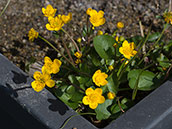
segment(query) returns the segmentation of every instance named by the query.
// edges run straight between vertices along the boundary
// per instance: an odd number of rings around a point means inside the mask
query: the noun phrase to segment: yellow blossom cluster
[[[172,24],[172,12],[168,12],[164,13],[163,18],[164,16],[164,20],[168,23]]]
[[[81,63],[81,59],[80,58],[82,57],[82,53],[78,52],[74,52],[76,53],[74,54],[77,59],[75,61],[76,65],[77,64]]]
[[[51,31],[56,31],[60,30],[63,26],[63,25],[68,23],[72,18],[72,13],[68,13],[67,17],[66,15],[62,15],[60,14],[56,16],[55,17],[55,12],[56,14],[57,9],[54,9],[51,5],[47,5],[47,6],[46,8],[42,8],[42,12],[46,18],[47,16],[48,18],[48,22],[50,22],[46,24],[46,28]]]
[[[42,73],[38,71],[35,72],[33,76],[34,80],[35,79],[31,84],[32,88],[37,92],[40,92],[46,85],[50,88],[54,87],[55,85],[55,81],[51,79],[51,75],[52,73],[54,74],[58,73],[61,65],[61,61],[57,59],[53,59],[55,60],[53,61],[48,57],[46,56],[44,59],[44,64],[42,68]]]
[[[104,24],[106,20],[105,19],[103,16],[104,16],[104,13],[101,9],[98,13],[96,10],[89,8],[88,8],[86,12],[88,16],[89,14],[90,18],[89,19],[90,21],[93,26],[93,27],[97,27]]]
[[[96,109],[99,103],[100,104],[101,104],[105,102],[105,99],[103,95],[102,97],[102,92],[103,92],[101,88],[96,88],[95,90],[91,88],[87,88],[86,92],[85,90],[86,97],[85,95],[82,101],[84,103],[82,104],[89,105],[90,108],[92,109]],[[101,86],[103,86],[107,84],[109,82],[105,79],[109,76],[103,72],[100,71],[102,70],[98,70],[93,74],[92,79],[95,84],[100,87]],[[111,98],[112,100],[112,97]]]
[[[36,38],[38,38],[39,34],[35,29],[31,28],[28,34],[29,40],[32,41]]]

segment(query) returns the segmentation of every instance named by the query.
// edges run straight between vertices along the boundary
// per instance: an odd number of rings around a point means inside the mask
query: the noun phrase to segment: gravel
[[[59,13],[67,14],[68,12],[72,12],[73,16],[72,20],[69,24],[63,27],[76,39],[80,36],[81,29],[86,22],[86,13],[87,8],[93,8],[97,10],[103,10],[105,13],[106,23],[102,26],[98,28],[105,31],[103,32],[113,32],[118,21],[124,22],[125,28],[121,30],[120,34],[127,37],[131,36],[140,35],[139,22],[139,18],[144,26],[145,33],[148,29],[148,28],[153,21],[154,25],[154,30],[162,30],[162,24],[160,19],[154,19],[156,15],[162,15],[164,11],[168,8],[168,0],[70,0],[58,0],[54,1],[42,0],[11,0],[9,6],[4,14],[0,18],[0,52],[4,55],[15,64],[19,67],[24,70],[27,63],[29,61],[34,57],[38,61],[42,61],[45,55],[56,55],[56,53],[51,49],[43,42],[39,40],[35,40],[34,42],[29,42],[27,35],[28,32],[32,27],[38,31],[42,35],[47,39],[51,41],[57,42],[59,41],[52,36],[52,32],[46,30],[45,25],[47,22],[47,18],[44,17],[41,10],[42,7],[46,7],[46,5],[50,4],[57,9]],[[3,0],[0,0],[0,10],[1,12],[7,1]],[[171,35],[171,30],[166,34]],[[69,40],[66,37],[63,38],[67,41]],[[60,44],[57,45],[60,46]]]

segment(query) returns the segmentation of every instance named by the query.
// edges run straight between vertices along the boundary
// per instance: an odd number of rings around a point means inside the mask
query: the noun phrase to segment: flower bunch
[[[35,91],[40,92],[45,86],[54,89],[50,91],[61,100],[79,113],[88,112],[95,113],[97,121],[106,119],[110,121],[115,117],[115,118],[128,109],[141,98],[137,91],[143,92],[152,90],[158,87],[165,80],[172,75],[170,71],[172,67],[171,61],[172,57],[172,42],[163,39],[163,35],[168,26],[172,21],[171,12],[165,13],[163,14],[165,24],[162,32],[153,33],[150,31],[144,36],[126,37],[120,33],[124,27],[124,22],[115,22],[116,26],[111,33],[103,33],[104,30],[97,30],[97,28],[105,23],[104,12],[101,10],[99,11],[89,8],[84,15],[89,16],[89,20],[82,29],[82,34],[76,36],[72,36],[66,31],[62,27],[72,19],[72,14],[64,15],[59,14],[56,16],[57,9],[53,8],[50,4],[46,8],[42,8],[42,13],[48,18],[48,22],[46,25],[47,30],[53,31],[53,33],[58,39],[63,50],[56,47],[59,46],[59,42],[53,44],[41,36],[32,28],[29,32],[28,37],[32,42],[35,38],[39,38],[46,43],[58,53],[58,59],[51,60],[47,55],[44,59],[44,64],[41,69],[41,71],[36,71],[33,76],[34,80],[31,84]],[[66,34],[70,41],[63,41],[64,34]],[[76,40],[75,37],[81,37]],[[135,100],[138,95],[137,101]]]
[[[42,12],[46,18],[47,16],[48,18],[48,22],[50,22],[46,24],[46,28],[51,31],[56,31],[60,30],[63,26],[63,25],[68,23],[72,18],[72,13],[68,13],[67,17],[66,15],[62,15],[60,14],[56,16],[55,16],[57,9],[54,9],[51,5],[47,5],[47,6],[46,8],[42,8]]]
[[[61,61],[57,59],[54,59],[53,63],[52,60],[48,57],[46,56],[44,59],[44,65],[42,67],[42,73],[38,71],[35,72],[33,76],[35,80],[35,81],[32,82],[31,85],[33,89],[37,92],[40,92],[46,85],[50,88],[54,87],[55,85],[55,81],[51,79],[51,75],[49,74],[55,74],[59,72],[61,64]]]

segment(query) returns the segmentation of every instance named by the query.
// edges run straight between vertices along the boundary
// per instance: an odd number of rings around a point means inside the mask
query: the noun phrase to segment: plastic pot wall
[[[58,129],[62,126],[66,119],[73,115],[77,113],[73,110],[51,94],[50,92],[45,89],[39,93],[36,92],[31,88],[30,83],[34,80],[30,77],[20,69],[10,62],[10,61],[0,53],[0,107],[11,115],[20,124],[27,129]],[[112,122],[107,126],[103,129],[114,129],[112,128],[119,129],[172,129],[172,80],[168,80],[162,85],[129,110],[116,120]],[[70,120],[67,124],[64,129],[71,129],[75,128],[80,129],[99,129],[92,124],[81,116],[76,116]]]

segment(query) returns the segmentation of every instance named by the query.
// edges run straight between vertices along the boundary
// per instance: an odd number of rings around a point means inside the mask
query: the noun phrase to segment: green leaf
[[[109,118],[109,117],[111,114],[107,109],[112,103],[113,100],[111,100],[107,99],[103,104],[99,104],[97,108],[95,109],[96,115],[97,120],[101,120]]]
[[[160,33],[158,32],[151,34],[148,39],[148,41],[152,42],[158,39],[160,35]]]
[[[157,58],[157,62],[158,61],[160,66],[164,68],[168,68],[171,64],[170,62],[169,64],[169,59],[163,54],[161,53],[159,57]]]
[[[118,86],[119,84],[116,73],[112,73],[107,79],[108,82],[106,86],[107,86],[109,91],[114,93],[117,94]]]
[[[75,92],[75,87],[71,85],[67,87],[69,88],[66,89],[66,93],[70,94],[74,94]]]
[[[101,62],[101,59],[97,53],[94,48],[92,50],[91,48],[90,55],[92,63],[96,66],[100,66],[101,65],[100,60]]]
[[[74,93],[70,100],[74,102],[78,102],[83,100],[82,99],[84,96],[84,94],[83,94],[78,91],[79,92],[75,92],[75,95]]]
[[[57,97],[67,105],[73,109],[76,109],[78,106],[78,102],[71,102],[69,101],[71,98],[73,96],[66,93],[60,88],[58,88],[57,90],[56,88],[55,94]]]
[[[155,74],[149,71],[142,71],[142,69],[133,69],[135,70],[131,70],[128,74],[129,85],[131,89],[134,89],[136,82],[137,84],[137,79],[138,81],[138,90],[141,90],[146,91],[154,89],[159,86],[157,83],[157,79]],[[139,77],[139,81],[138,78],[138,76]]]
[[[115,44],[115,39],[112,37],[108,35],[99,35],[101,36],[96,36],[93,40],[94,47],[96,51],[99,55],[101,58],[106,59],[110,59],[114,57],[115,52],[115,48],[113,46],[114,42]]]
[[[79,87],[79,83],[77,79],[76,80],[76,76],[72,75],[69,75],[68,78],[72,84],[78,85]]]

